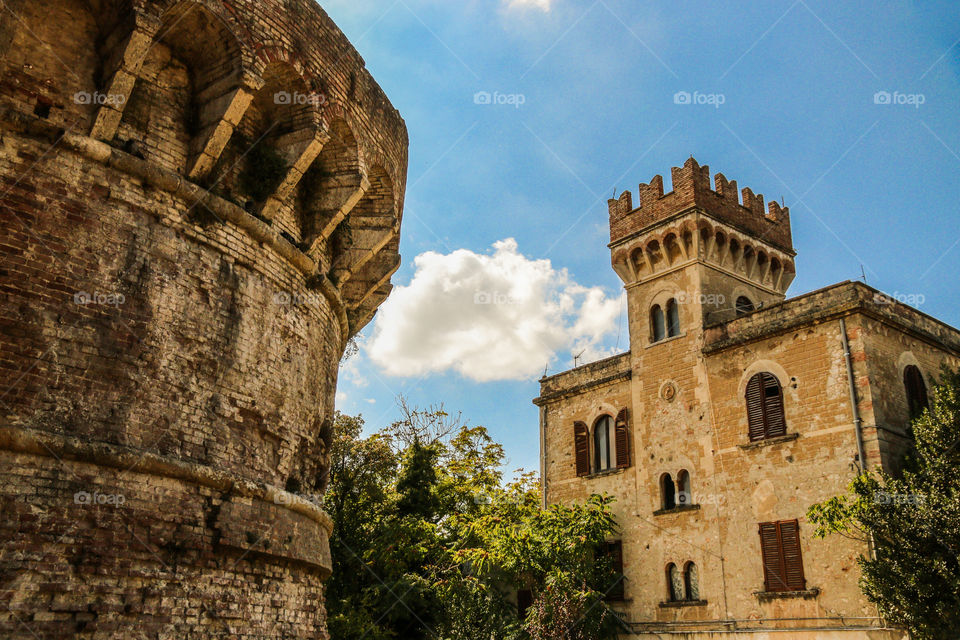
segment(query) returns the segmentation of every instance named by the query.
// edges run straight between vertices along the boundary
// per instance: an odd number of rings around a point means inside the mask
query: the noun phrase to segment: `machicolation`
[[[391,289],[390,278],[400,265],[399,238],[407,164],[406,127],[343,34],[313,0],[7,0],[0,9],[0,283],[0,367],[3,371],[0,404],[0,605],[0,636],[7,638],[326,638],[323,580],[330,573],[330,520],[317,503],[325,488],[338,363],[348,339],[368,323]]]

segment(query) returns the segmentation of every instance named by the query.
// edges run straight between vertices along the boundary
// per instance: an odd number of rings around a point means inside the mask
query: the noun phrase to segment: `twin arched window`
[[[677,475],[676,483],[669,473],[662,474],[660,483],[661,487],[661,508],[665,510],[673,509],[679,506],[685,506],[693,504],[690,474],[687,470],[682,470]]]
[[[574,447],[576,470],[578,476],[585,476],[617,468],[626,468],[630,466],[630,446],[628,430],[628,413],[626,408],[620,410],[615,419],[608,415],[601,415],[594,423],[591,431],[585,422],[574,422]]]
[[[682,571],[673,563],[667,564],[666,573],[669,602],[700,601],[698,569],[693,562],[687,562]]]
[[[760,372],[753,376],[748,382],[745,394],[749,427],[749,441],[758,441],[779,436],[786,435],[785,415],[782,388],[778,379],[772,374],[768,372]]]
[[[908,365],[904,371],[904,383],[908,404],[909,414],[910,420],[917,419],[929,405],[927,392],[923,377],[918,367],[913,365]]]
[[[652,342],[658,342],[668,337],[674,337],[680,335],[680,329],[679,308],[675,299],[671,299],[666,303],[665,310],[659,304],[652,307],[650,314]]]

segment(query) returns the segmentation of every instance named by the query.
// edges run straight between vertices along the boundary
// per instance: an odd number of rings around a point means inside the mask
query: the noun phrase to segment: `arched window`
[[[696,601],[700,599],[699,590],[699,579],[697,567],[693,562],[688,562],[685,566],[683,575],[685,594],[685,599],[689,601]]]
[[[680,331],[679,307],[675,300],[673,299],[668,301],[666,308],[667,332],[669,337],[679,336]]]
[[[924,410],[929,407],[926,387],[922,375],[918,367],[909,364],[904,371],[904,384],[906,392],[910,419],[912,420],[920,416]]]
[[[676,500],[677,504],[682,506],[692,504],[692,490],[690,484],[690,474],[685,470],[681,470],[678,474],[676,484]]]
[[[666,334],[664,314],[662,308],[658,305],[654,305],[650,313],[651,328],[652,342],[657,342],[664,339]]]
[[[762,372],[753,376],[748,383],[745,395],[747,407],[749,430],[749,441],[755,441],[785,435],[786,431],[784,407],[782,389],[778,380],[772,373]]]
[[[668,590],[668,598],[670,602],[677,602],[683,600],[684,594],[684,582],[680,571],[674,563],[669,563],[666,569],[666,574]]]
[[[594,466],[593,471],[596,472],[607,470],[612,467],[611,436],[611,418],[608,416],[603,416],[595,423],[593,436],[594,454],[593,458]]]
[[[736,312],[736,316],[740,317],[752,312],[755,308],[753,302],[745,296],[739,296],[736,300],[735,304]]]
[[[675,486],[670,474],[664,474],[661,478],[662,504],[662,509],[673,509],[676,505]]]

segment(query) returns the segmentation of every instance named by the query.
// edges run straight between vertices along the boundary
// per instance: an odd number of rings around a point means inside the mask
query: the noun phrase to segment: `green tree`
[[[954,640],[960,625],[960,373],[944,370],[941,381],[933,390],[931,407],[912,423],[916,449],[906,460],[902,474],[895,476],[879,471],[860,475],[850,484],[850,495],[835,497],[811,507],[807,518],[816,525],[816,534],[819,538],[835,533],[872,543],[873,557],[859,557],[862,590],[889,622],[906,627],[917,640]]]

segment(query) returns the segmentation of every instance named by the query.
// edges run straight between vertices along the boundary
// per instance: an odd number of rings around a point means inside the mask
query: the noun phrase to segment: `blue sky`
[[[744,2],[601,0],[324,0],[321,4],[361,52],[370,70],[406,120],[410,137],[410,164],[401,245],[404,265],[394,278],[395,292],[361,336],[361,350],[341,371],[337,407],[350,414],[362,413],[373,430],[395,419],[398,392],[419,406],[441,402],[488,429],[506,448],[510,467],[537,468],[537,378],[572,367],[574,352],[595,358],[627,348],[621,284],[609,265],[606,198],[660,173],[669,184],[669,169],[690,157],[791,208],[798,274],[789,296],[865,274],[870,285],[917,302],[918,309],[960,326],[957,292],[960,267],[960,82],[960,5],[955,2],[826,2],[813,0]],[[676,104],[677,92],[690,93],[693,104]]]

